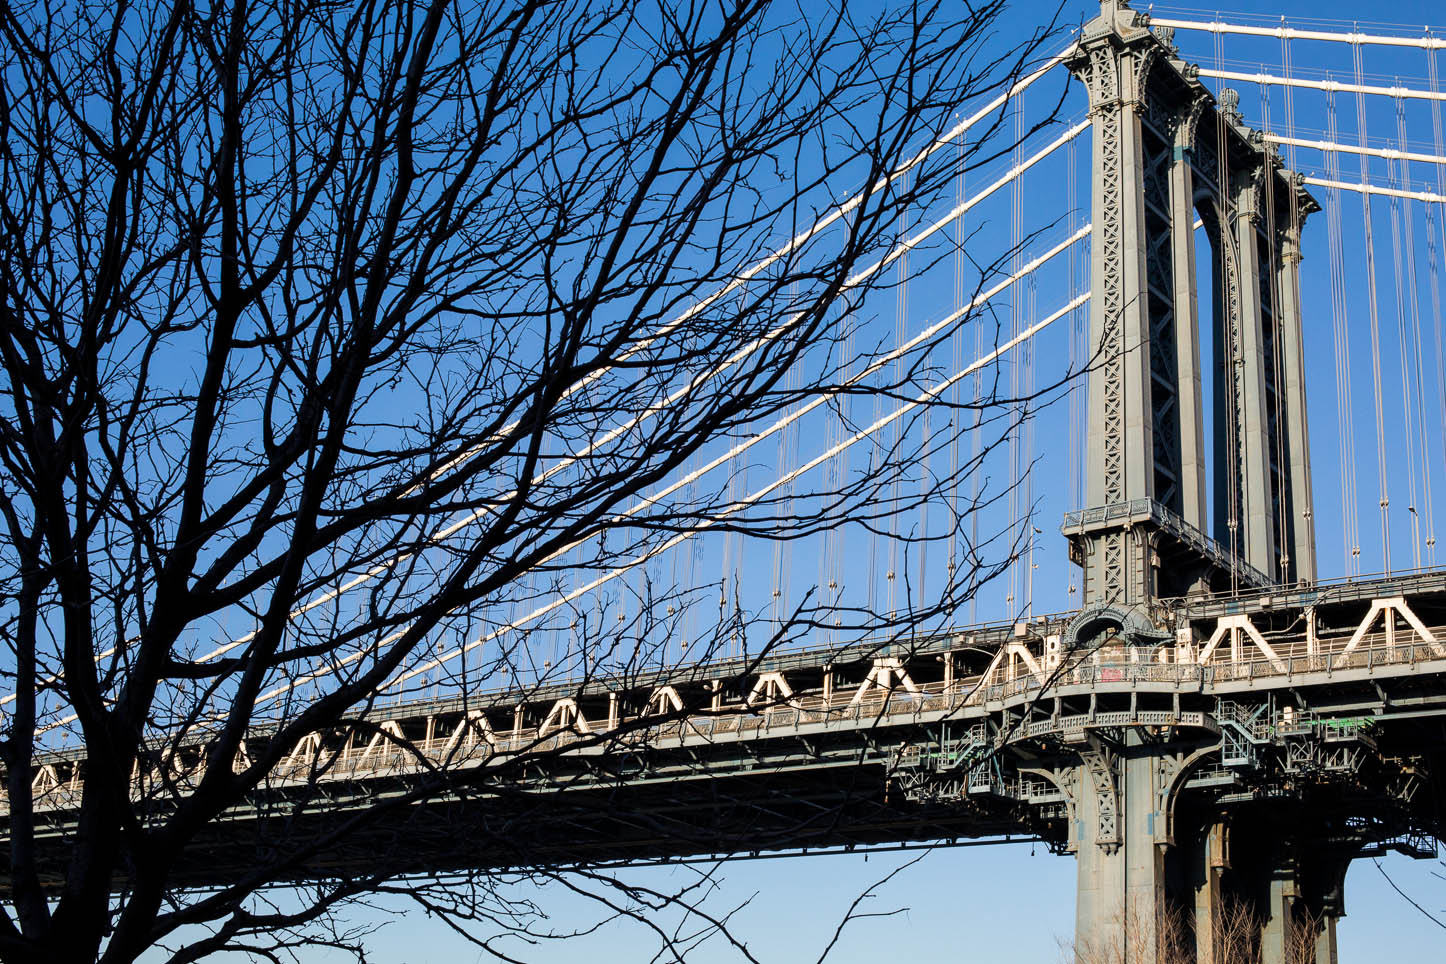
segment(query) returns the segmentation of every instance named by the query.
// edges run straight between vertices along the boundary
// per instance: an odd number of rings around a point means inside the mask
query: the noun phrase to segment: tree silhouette
[[[557,603],[582,585],[704,530],[787,540],[940,500],[977,462],[913,495],[885,498],[918,451],[899,447],[856,471],[739,501],[737,459],[678,488],[675,481],[800,405],[916,396],[934,378],[929,338],[860,380],[874,349],[864,298],[899,275],[869,268],[896,249],[903,217],[951,189],[956,172],[1006,156],[1016,142],[1001,113],[971,133],[965,149],[919,155],[967,108],[998,96],[1036,64],[1049,27],[1002,45],[1003,3],[798,7],[743,0],[701,5],[554,2],[57,3],[0,7],[4,74],[0,89],[0,347],[5,373],[0,486],[0,628],[6,644],[4,886],[0,960],[130,960],[159,944],[183,961],[229,947],[273,957],[297,941],[357,945],[325,922],[339,902],[392,888],[399,865],[382,860],[368,879],[325,879],[311,863],[386,811],[458,790],[445,765],[412,782],[405,798],[355,813],[324,844],[298,837],[257,857],[245,878],[196,892],[178,870],[207,860],[197,844],[318,732],[351,745],[384,738],[369,713],[378,698],[558,680],[533,666],[526,625],[498,635],[515,614]],[[825,623],[864,635],[946,615],[1011,557],[1005,538],[975,547],[945,589],[897,611],[823,611],[816,595],[770,623],[726,600],[687,655],[706,659],[750,627],[756,656]],[[570,657],[578,680],[668,670],[682,614],[701,610],[694,590],[642,588],[576,630],[588,652]],[[492,915],[490,872],[477,871],[471,890],[402,888],[460,923]],[[39,807],[38,760],[84,760],[84,777],[62,819]],[[270,886],[312,880],[298,907],[255,899]],[[556,875],[557,855],[521,853],[513,865]],[[298,809],[323,799],[314,780],[290,798]]]

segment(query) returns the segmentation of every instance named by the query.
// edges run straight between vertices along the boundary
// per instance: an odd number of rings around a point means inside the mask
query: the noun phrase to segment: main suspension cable
[[[768,428],[739,442],[732,448],[683,478],[619,514],[617,520],[622,521],[669,497],[679,489],[720,466],[740,457],[749,448],[841,394],[889,364],[899,355],[910,351],[938,335],[946,326],[954,324],[977,307],[988,302],[1010,287],[1017,279],[1010,275],[968,301],[964,306],[917,334],[908,342],[876,358],[846,382],[820,394],[804,405],[783,416]],[[336,671],[406,632],[405,626],[369,647],[283,683],[257,697],[258,704],[271,701],[294,690],[298,686]],[[1092,226],[1088,223],[1024,266],[1023,273],[1031,273],[1089,235]],[[985,356],[957,377],[979,372],[982,366],[1013,346],[1012,342]],[[557,550],[538,562],[538,567],[550,563],[585,540],[580,540]],[[840,452],[871,433],[872,429],[864,434],[857,434],[829,451]],[[70,714],[41,729],[47,731],[74,721],[76,717]],[[475,647],[471,644],[449,652],[443,661],[449,660]],[[576,598],[578,594],[570,594],[545,610],[549,612]],[[877,421],[883,426],[892,422],[892,417]],[[487,635],[487,639],[496,638],[503,630]],[[1041,330],[1047,323],[1041,322],[1034,330]],[[767,491],[777,488],[778,483],[771,483]],[[539,609],[535,617],[547,614]],[[1052,315],[1047,321],[1051,323],[1057,319]],[[678,544],[671,539],[668,546]],[[1079,305],[1072,302],[1070,310]]]
[[[1209,32],[1218,36],[1228,34],[1287,39],[1324,41],[1372,46],[1409,47],[1430,50],[1446,49],[1446,39],[1428,34],[1418,37],[1402,37],[1358,32],[1331,31],[1293,28],[1282,23],[1279,27],[1262,27],[1234,24],[1222,21],[1201,21],[1151,15],[1151,25]]]
[[[931,387],[836,445],[722,510],[718,515],[698,520],[688,531],[677,534],[626,563],[528,614],[514,624],[503,627],[437,659],[436,665],[461,655],[465,650],[481,646],[504,633],[540,618],[557,608],[605,584],[611,580],[763,499],[782,486],[823,464],[839,450],[875,433],[944,392],[958,380],[991,363],[1087,301],[1089,294],[1085,293],[954,374]],[[428,663],[403,672],[381,688],[390,690],[438,666]],[[307,679],[289,683],[258,698],[258,703],[274,697]],[[360,658],[365,653],[355,653],[343,662]],[[400,635],[400,631],[383,642]]]

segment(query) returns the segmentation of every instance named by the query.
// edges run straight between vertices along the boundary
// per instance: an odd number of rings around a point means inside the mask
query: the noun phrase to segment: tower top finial
[[[1227,87],[1221,90],[1219,100],[1223,113],[1232,120],[1241,117],[1239,112],[1240,94],[1236,89]]]
[[[1133,10],[1127,0],[1100,0],[1100,14],[1095,22],[1104,24],[1119,32],[1128,32],[1148,27],[1149,15]]]

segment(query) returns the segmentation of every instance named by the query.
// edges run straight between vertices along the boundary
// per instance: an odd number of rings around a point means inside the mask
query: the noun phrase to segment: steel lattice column
[[[1088,504],[1101,507],[1154,497],[1148,298],[1146,291],[1146,241],[1141,118],[1142,87],[1152,64],[1164,49],[1139,15],[1114,0],[1103,0],[1100,17],[1083,27],[1079,45],[1067,64],[1088,88],[1093,126],[1092,206],[1095,226],[1092,247],[1091,340],[1101,357],[1099,370],[1089,378],[1090,419],[1087,478]],[[1136,602],[1134,589],[1141,582],[1131,570],[1139,565],[1128,551],[1124,529],[1114,529],[1092,540],[1084,583],[1085,599]]]

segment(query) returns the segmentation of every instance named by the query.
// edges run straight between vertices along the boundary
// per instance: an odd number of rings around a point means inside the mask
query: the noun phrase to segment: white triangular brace
[[[319,733],[309,733],[302,737],[286,760],[287,766],[292,767],[302,763],[310,764],[315,762],[321,745],[321,738]]]
[[[357,759],[358,763],[364,762],[375,752],[382,751],[384,740],[387,747],[394,745],[392,740],[387,740],[388,736],[401,740],[402,732],[400,723],[396,721],[384,721],[380,726],[366,747]]]
[[[1422,641],[1426,642],[1436,656],[1446,656],[1446,648],[1425,625],[1414,612],[1404,598],[1398,596],[1373,600],[1370,609],[1342,651],[1334,659],[1346,656],[1355,650],[1374,626],[1378,618],[1382,621],[1388,646],[1395,647],[1395,617],[1399,615]]]
[[[571,698],[564,698],[555,702],[538,730],[538,738],[546,736],[553,729],[569,729],[581,734],[588,734],[592,732],[588,722],[579,709],[575,700]]]
[[[769,672],[761,674],[745,700],[745,705],[752,706],[761,701],[771,705],[794,704],[793,691],[781,672]]]
[[[662,714],[672,711],[682,711],[682,701],[675,687],[669,685],[660,687],[653,692],[648,701],[648,714]]]
[[[1234,614],[1220,617],[1216,627],[1206,644],[1201,649],[1196,661],[1202,665],[1208,662],[1220,643],[1228,639],[1230,645],[1231,663],[1242,662],[1243,636],[1249,639],[1266,657],[1277,671],[1286,672],[1286,665],[1253,624],[1248,614]]]
[[[881,657],[873,660],[873,664],[869,672],[850,702],[851,706],[860,703],[871,689],[883,690],[886,695],[899,688],[916,695],[921,692],[917,685],[908,674],[899,658],[895,657]]]

